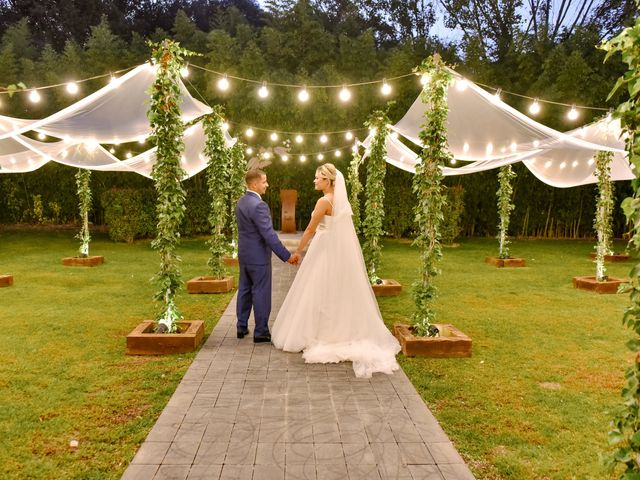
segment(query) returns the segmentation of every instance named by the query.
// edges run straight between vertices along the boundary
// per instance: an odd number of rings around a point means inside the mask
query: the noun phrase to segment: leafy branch
[[[359,168],[362,162],[362,155],[356,150],[353,154],[348,170],[348,182],[350,186],[350,193],[349,198],[353,214],[352,217],[355,230],[359,235],[361,228],[361,223],[360,202],[359,197],[363,189],[363,187],[359,177]]]
[[[367,177],[365,194],[365,217],[361,227],[363,238],[363,253],[371,284],[381,283],[375,269],[380,266],[381,254],[380,239],[384,233],[383,227],[384,213],[384,180],[386,172],[386,163],[385,159],[386,151],[385,144],[388,131],[389,120],[385,111],[378,111],[372,113],[365,125],[375,131],[367,164]]]
[[[179,83],[180,70],[185,56],[191,53],[187,50],[180,47],[178,43],[170,40],[165,40],[159,44],[149,43],[153,47],[152,58],[158,66],[156,78],[150,90],[151,98],[147,114],[152,132],[151,139],[157,146],[157,159],[151,172],[157,195],[157,236],[150,245],[160,253],[160,270],[154,278],[158,286],[155,296],[156,300],[164,301],[164,309],[158,317],[157,331],[176,332],[177,328],[176,321],[183,319],[175,304],[175,295],[181,284],[181,273],[178,265],[180,260],[175,251],[180,242],[179,228],[185,213],[185,192],[181,183],[186,174],[180,163],[181,155],[184,150],[183,135],[184,127],[180,112],[181,101]]]
[[[497,202],[500,221],[498,226],[499,230],[499,258],[503,259],[510,258],[508,244],[510,243],[508,239],[508,229],[510,221],[510,215],[515,207],[512,202],[513,188],[511,182],[516,176],[512,169],[511,165],[506,165],[501,167],[498,174],[499,184],[497,195],[498,199]]]
[[[211,197],[211,203],[208,218],[212,236],[208,242],[210,253],[210,257],[207,263],[210,268],[212,276],[217,279],[225,278],[226,270],[222,259],[227,249],[226,245],[225,230],[228,219],[227,196],[230,174],[230,156],[225,144],[224,134],[222,129],[223,117],[223,108],[217,104],[213,109],[213,113],[204,118],[203,123],[206,140],[204,151],[208,163],[207,170],[207,180],[208,190]]]
[[[640,316],[640,264],[636,264],[629,273],[630,283],[624,290],[630,293],[631,304],[626,307],[622,323],[636,335],[625,344],[634,354],[633,362],[625,370],[625,382],[621,394],[623,403],[618,409],[612,422],[608,437],[609,444],[615,449],[607,459],[606,464],[613,470],[620,469],[620,479],[640,479]],[[605,61],[618,52],[629,69],[619,79],[609,95],[610,99],[621,87],[626,87],[629,98],[618,106],[614,115],[620,119],[623,132],[627,134],[626,145],[629,160],[636,172],[640,171],[640,16],[631,27],[625,29],[616,37],[603,44],[601,48],[607,52]],[[623,201],[622,206],[627,219],[632,225],[632,236],[629,247],[640,253],[640,183],[637,177],[632,183],[634,194]],[[640,8],[640,1],[636,0],[636,7]]]
[[[245,189],[244,175],[246,170],[246,161],[244,153],[244,146],[241,142],[237,141],[230,150],[230,156],[231,164],[229,178],[228,204],[229,208],[229,219],[231,236],[230,241],[230,251],[232,258],[237,258],[238,252],[238,227],[235,212],[235,206],[244,193]]]
[[[75,176],[77,188],[77,193],[79,201],[79,208],[82,225],[80,232],[75,237],[82,241],[79,251],[79,256],[85,258],[89,256],[89,243],[91,239],[89,230],[88,219],[88,213],[91,207],[92,199],[92,195],[90,187],[91,171],[87,169],[79,169]]]
[[[424,104],[432,106],[425,114],[425,121],[421,126],[420,138],[423,145],[420,155],[421,160],[416,166],[416,170],[413,180],[413,190],[417,198],[414,214],[417,235],[413,244],[420,248],[420,279],[413,284],[413,296],[416,307],[413,317],[414,332],[418,335],[436,336],[439,330],[432,323],[435,319],[435,313],[431,305],[437,294],[437,289],[433,283],[435,278],[440,272],[437,265],[442,256],[440,241],[440,227],[443,220],[443,209],[446,199],[442,184],[443,177],[442,168],[452,159],[447,140],[447,127],[448,107],[446,98],[447,88],[453,77],[437,54],[425,60],[416,70],[429,80],[422,89],[421,98]]]
[[[598,179],[598,194],[596,198],[596,213],[594,221],[594,227],[596,231],[598,242],[596,248],[596,279],[600,282],[607,280],[605,264],[605,255],[609,255],[613,254],[612,247],[612,217],[614,205],[614,186],[611,180],[611,163],[613,159],[613,152],[599,151],[595,157],[595,169],[594,174]]]

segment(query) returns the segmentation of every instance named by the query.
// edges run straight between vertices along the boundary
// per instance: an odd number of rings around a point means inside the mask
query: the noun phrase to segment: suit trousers
[[[239,269],[239,282],[236,312],[238,321],[237,326],[238,331],[248,328],[248,321],[252,307],[254,312],[255,322],[254,336],[266,336],[270,334],[268,324],[271,309],[272,283],[272,269],[271,264],[259,265],[246,265],[240,262]]]

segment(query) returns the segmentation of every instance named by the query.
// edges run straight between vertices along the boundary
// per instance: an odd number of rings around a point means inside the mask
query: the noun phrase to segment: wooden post
[[[285,189],[280,191],[280,197],[282,206],[281,219],[281,231],[284,233],[296,233],[295,210],[298,195],[296,190]]]

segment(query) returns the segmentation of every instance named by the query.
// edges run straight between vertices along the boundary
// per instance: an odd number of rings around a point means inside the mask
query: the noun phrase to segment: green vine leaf
[[[513,190],[512,181],[516,176],[512,169],[511,165],[507,165],[500,168],[498,175],[499,185],[497,196],[498,213],[500,218],[498,240],[499,238],[499,258],[503,259],[510,258],[508,234],[508,229],[510,221],[510,216],[515,206],[512,202]]]
[[[90,187],[91,171],[87,169],[79,169],[75,176],[76,181],[80,215],[82,222],[81,231],[75,236],[81,241],[81,245],[79,249],[79,256],[85,258],[89,256],[89,244],[91,239],[89,231],[88,218],[88,214],[91,207],[92,199],[92,195]]]

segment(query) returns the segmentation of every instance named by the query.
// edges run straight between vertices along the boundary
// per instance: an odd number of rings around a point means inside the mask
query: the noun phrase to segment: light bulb
[[[282,156],[281,154],[281,158],[283,162],[287,162],[289,158],[287,154],[283,154]]]
[[[422,86],[426,86],[430,81],[430,75],[425,73],[426,74],[421,75],[420,80],[420,82]]]
[[[185,156],[183,154],[181,157],[181,162],[182,164],[186,164],[187,160]]]
[[[512,152],[516,152],[517,148],[517,144],[516,142],[512,142],[510,146],[510,148]]]
[[[254,132],[252,128],[248,128],[245,132],[245,135],[250,138],[254,136]]]
[[[494,104],[498,104],[501,100],[501,94],[502,90],[499,88],[493,95],[491,99]]]
[[[295,140],[296,143],[302,143],[303,141],[303,136],[301,135],[296,135]]]
[[[246,153],[249,155],[252,155],[253,153],[253,149],[250,147],[246,149]]]
[[[325,144],[326,142],[327,144],[328,138],[325,134],[324,134],[322,134],[319,139],[321,143]]]
[[[189,70],[187,66],[185,66],[180,69],[180,74],[183,78],[187,78],[189,75]]]
[[[578,111],[576,110],[575,106],[572,106],[570,111],[567,114],[567,118],[572,121],[577,119],[579,115]]]
[[[140,144],[144,144],[146,142],[146,138],[144,136],[140,136],[138,139],[138,143]]]
[[[345,135],[345,138],[348,140],[352,140],[353,138],[353,134],[351,133],[353,132],[347,131]]]
[[[579,162],[576,160],[575,159],[572,163],[572,167],[574,168],[578,166]]]
[[[461,78],[456,81],[456,87],[458,91],[465,91],[468,85],[468,81],[466,79],[462,78]]]
[[[318,161],[322,161],[324,159],[324,155],[321,153],[317,155],[317,159]]]
[[[225,91],[229,90],[230,84],[226,75],[225,76],[219,79],[217,83],[218,90]]]
[[[337,157],[341,157],[341,152],[340,150],[336,150],[334,153],[334,156]]]
[[[560,169],[564,169],[566,166],[566,162],[563,161],[560,165],[560,167],[559,165]]]
[[[40,102],[41,98],[41,97],[38,91],[36,90],[31,90],[31,92],[29,94],[29,99],[32,103],[36,103]]]
[[[450,164],[453,165],[455,165],[457,161],[455,160],[457,159],[453,158],[450,160]]]
[[[552,162],[550,161],[546,161],[548,162],[545,162],[544,166],[545,168],[549,168],[552,164]]]
[[[109,150],[109,151],[111,154],[115,154],[115,150],[112,146]]]
[[[116,77],[112,75],[110,78],[109,85],[113,86],[117,86],[118,85],[117,81],[118,81],[117,77]]]
[[[223,123],[222,121],[221,127],[223,131],[228,131],[229,127],[229,123],[225,121]]]
[[[74,94],[78,93],[79,89],[77,84],[75,82],[71,82],[66,85],[66,89],[68,93],[73,94]]]
[[[464,153],[468,153],[468,152],[470,148],[469,144],[465,142],[463,146],[463,151]]]
[[[261,87],[260,87],[258,91],[258,95],[259,97],[264,99],[268,97],[269,95],[269,91],[266,85],[266,82],[263,82]]]
[[[486,146],[486,153],[487,155],[491,155],[493,151],[493,145],[490,141]]]
[[[384,79],[381,87],[381,91],[382,95],[386,96],[390,94],[392,92],[392,88],[386,81]]]
[[[537,99],[535,99],[533,103],[529,106],[529,112],[534,115],[537,115],[540,111],[540,106]]]
[[[339,98],[342,102],[346,102],[350,100],[351,98],[351,92],[345,87],[347,86],[343,86],[339,94]]]
[[[131,152],[127,152],[125,156],[126,156],[127,159],[133,158],[131,157],[133,156]]]
[[[37,138],[40,140],[44,140],[46,139],[46,135],[44,133],[40,132],[39,134],[38,132]]]
[[[263,155],[262,155],[264,159],[270,159],[271,157],[271,153],[269,152],[264,152]]]
[[[305,162],[306,160],[306,156],[304,155],[302,155],[299,157],[300,161],[301,162]]]
[[[310,97],[306,87],[303,87],[298,93],[298,100],[303,103],[308,101]]]
[[[270,136],[271,141],[276,142],[278,139],[279,138],[277,133],[276,132],[272,132]]]

